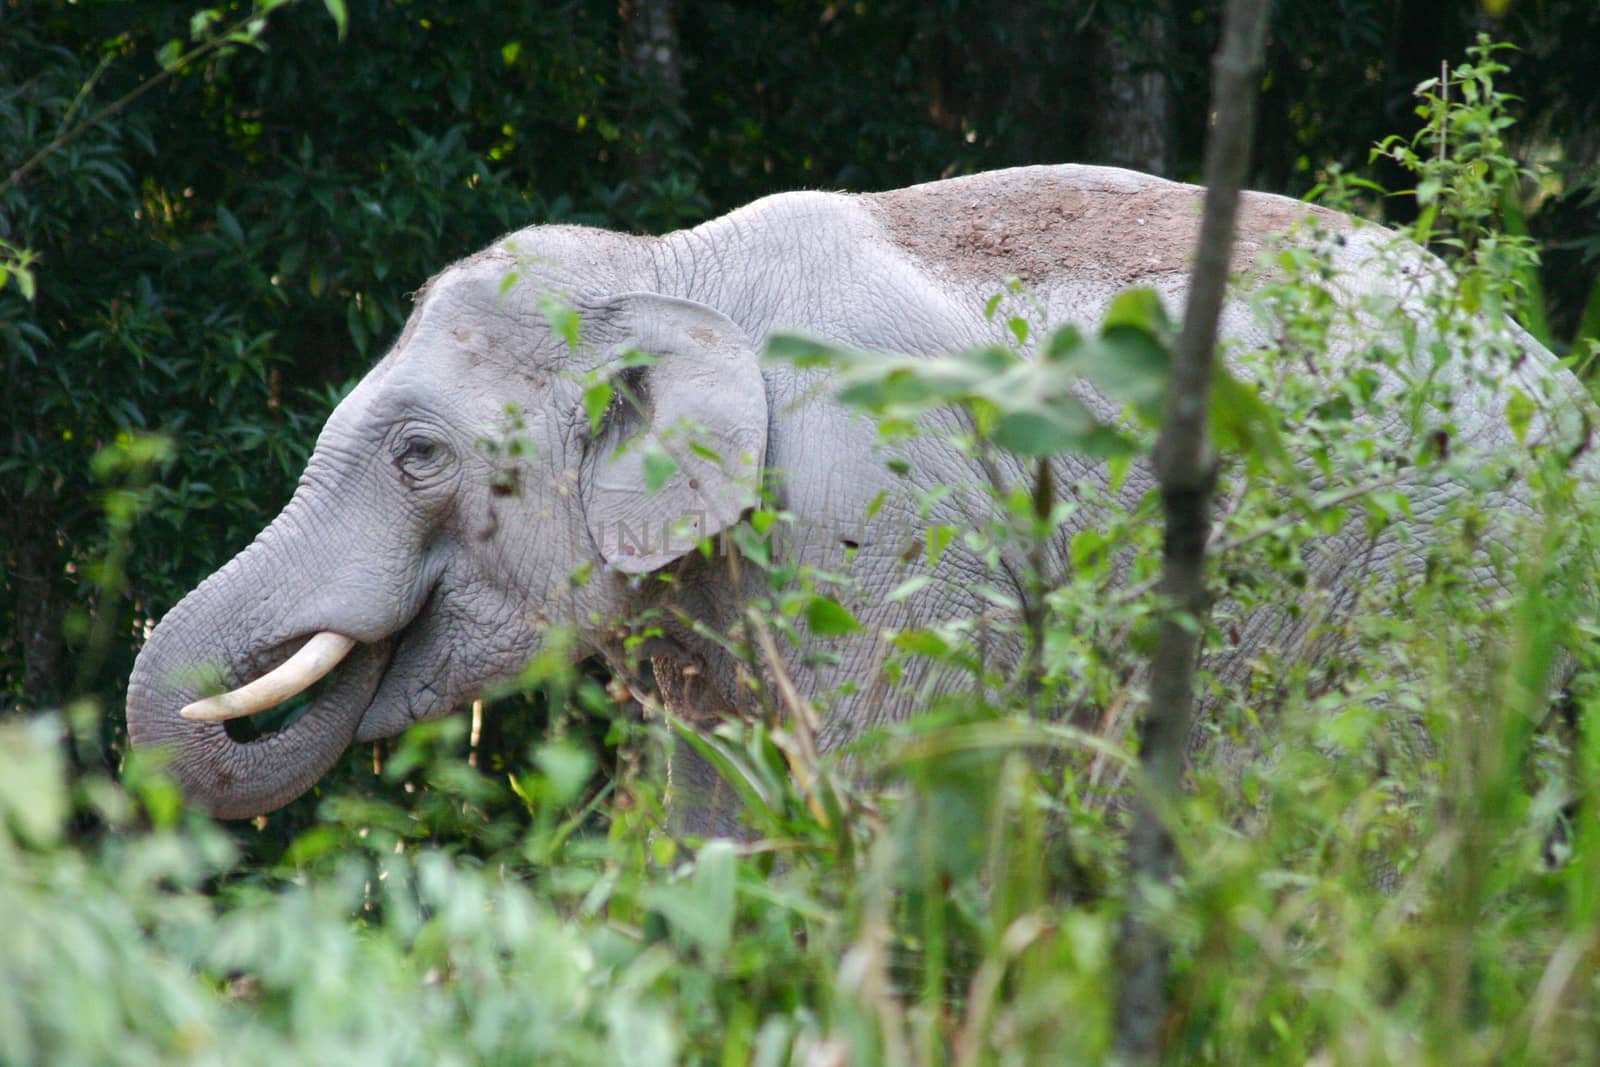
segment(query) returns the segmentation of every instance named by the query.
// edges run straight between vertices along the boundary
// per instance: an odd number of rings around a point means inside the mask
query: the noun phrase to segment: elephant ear
[[[755,501],[768,433],[768,411],[765,387],[752,342],[735,322],[706,305],[650,293],[624,293],[585,313],[584,334],[607,342],[613,398],[584,462],[581,488],[589,532],[606,563],[627,574],[648,574],[693,550],[702,539],[733,525]],[[637,352],[653,359],[634,361],[624,357]]]

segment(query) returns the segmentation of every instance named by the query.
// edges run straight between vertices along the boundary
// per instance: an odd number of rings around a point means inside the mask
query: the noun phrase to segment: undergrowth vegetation
[[[622,692],[570,665],[556,639],[517,683],[552,708],[550,733],[509,769],[460,762],[461,719],[416,726],[383,755],[380,772],[409,804],[334,795],[270,870],[239,863],[247,833],[186,812],[158,766],[131,756],[119,777],[67,776],[57,717],[6,721],[0,733],[0,1063],[758,1064],[1100,1063],[1111,1048],[1118,928],[1129,895],[1119,836],[1137,777],[1130,751],[1160,547],[1153,499],[1073,499],[1038,483],[995,487],[989,528],[925,530],[930,555],[956,537],[997,561],[1003,546],[1027,554],[1077,507],[1106,518],[1072,543],[1070,574],[1031,573],[1029,597],[990,617],[894,635],[897,656],[936,660],[972,685],[835,756],[818,755],[809,705],[763,690],[758,714],[705,735],[618,702]],[[1187,873],[1152,916],[1175,944],[1172,1061],[1206,1063],[1580,1063],[1600,1057],[1600,842],[1593,807],[1600,771],[1592,584],[1594,497],[1588,429],[1547,419],[1548,398],[1513,384],[1518,338],[1504,317],[1522,307],[1532,251],[1494,228],[1496,192],[1516,169],[1497,141],[1506,121],[1496,51],[1484,42],[1442,83],[1422,86],[1422,133],[1377,150],[1423,175],[1416,238],[1451,261],[1457,282],[1425,272],[1390,303],[1345,300],[1329,267],[1339,236],[1310,232],[1267,253],[1265,280],[1244,294],[1273,344],[1230,354],[1237,378],[1217,390],[1218,443],[1228,457],[1218,495],[1208,652],[1275,612],[1334,655],[1261,659],[1201,676],[1209,711],[1186,798],[1170,819]],[[1102,456],[1121,486],[1150,447],[1171,329],[1152,298],[1123,298],[1100,336],[1053,335],[1032,364],[1006,349],[911,362],[787,343],[773,357],[825,362],[888,436],[912,434],[934,406],[968,411],[975,455],[1008,451],[1034,464],[1065,450]],[[780,676],[785,655],[818,654],[853,627],[846,576],[789,573],[769,551],[794,518],[763,507],[735,535],[742,565],[770,569],[772,596],[750,603],[740,641],[755,678]],[[1413,530],[1407,471],[1447,471],[1462,491],[1430,516],[1426,566],[1378,576],[1347,599],[1318,601],[1305,579],[1316,552],[1369,550]],[[696,745],[738,795],[750,841],[681,841],[669,830],[658,763],[670,745]],[[1406,455],[1389,447],[1411,419],[1444,412],[1475,383],[1502,399],[1508,429],[1522,446],[1508,471],[1444,429]],[[1128,406],[1114,427],[1066,411],[1079,378]],[[1015,677],[995,673],[983,635],[1007,624],[1029,652]],[[1020,286],[989,305],[1021,343],[1042,328]],[[125,539],[145,489],[131,478],[111,527]],[[1327,194],[1343,207],[1371,188],[1337,174]],[[1331,342],[1356,345],[1355,370],[1320,363]],[[1362,537],[1330,548],[1329,535],[1355,527]],[[1415,264],[1397,238],[1393,270]],[[1508,501],[1507,475],[1531,488]]]

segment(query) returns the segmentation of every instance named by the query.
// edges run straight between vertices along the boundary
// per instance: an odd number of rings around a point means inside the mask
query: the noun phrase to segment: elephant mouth
[[[181,709],[180,716],[191,721],[210,722],[226,721],[253,715],[275,708],[309,689],[329,675],[357,644],[356,640],[332,631],[314,633],[294,650],[294,642],[283,643],[248,665],[247,672],[253,679],[233,689],[196,700]]]
[[[195,699],[181,709],[180,716],[192,722],[225,724],[229,735],[240,741],[253,740],[283,730],[302,717],[327,711],[334,704],[346,713],[358,710],[365,715],[387,670],[394,642],[392,638],[365,645],[334,631],[323,631],[256,650],[238,665],[239,684],[229,690]]]

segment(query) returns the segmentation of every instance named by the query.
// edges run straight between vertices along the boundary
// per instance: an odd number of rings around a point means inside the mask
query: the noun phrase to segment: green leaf
[[[1110,546],[1110,540],[1097,530],[1085,529],[1074,534],[1069,543],[1070,557],[1074,568],[1083,568],[1097,561],[1103,551]]]
[[[928,529],[926,541],[929,563],[936,566],[957,532],[955,527],[948,525],[935,525]]]
[[[811,598],[806,608],[806,621],[813,634],[824,637],[840,636],[862,630],[861,624],[849,611],[833,599],[819,595]]]
[[[1115,297],[1108,308],[1102,326],[1102,333],[1118,328],[1129,327],[1145,332],[1158,340],[1165,340],[1172,332],[1172,325],[1157,293],[1151,289],[1142,287],[1124,291]]]
[[[1012,452],[1032,458],[1071,452],[1098,458],[1106,458],[1138,451],[1137,443],[1113,428],[1103,424],[1076,398],[1067,396],[1048,401],[1030,397],[1017,399],[1010,410],[1001,417],[994,434],[995,443]]]
[[[591,436],[598,432],[602,420],[614,397],[614,389],[608,381],[601,381],[588,388],[583,395],[583,406],[588,419]]]
[[[1069,363],[1075,367],[1110,399],[1131,407],[1146,425],[1159,425],[1163,416],[1171,370],[1171,355],[1154,335],[1136,327],[1121,325],[1108,328],[1099,339],[1085,343]]]
[[[304,869],[325,855],[333,854],[345,844],[344,834],[334,826],[323,825],[313,827],[301,833],[290,845],[284,855],[284,862],[291,867]]]
[[[54,843],[60,837],[68,811],[60,720],[53,716],[41,716],[37,718],[13,720],[0,727],[0,822],[7,824],[25,841],[42,846]]]
[[[1002,348],[991,347],[932,359],[914,357],[858,354],[842,376],[838,396],[841,402],[875,413],[882,413],[893,408],[925,409],[966,400],[992,389],[998,376],[1022,364],[1017,356]]]
[[[557,805],[568,804],[576,798],[587,785],[595,767],[594,756],[586,749],[571,743],[554,742],[540,746],[535,753],[535,762],[544,775],[548,790],[547,799]]]
[[[1375,535],[1398,521],[1412,518],[1414,514],[1410,499],[1406,494],[1398,490],[1383,490],[1369,493],[1360,501],[1366,508],[1366,527],[1370,535]]]
[[[1261,398],[1254,386],[1235,377],[1222,365],[1218,363],[1213,380],[1211,412],[1213,442],[1218,449],[1241,452],[1253,470],[1266,469],[1281,477],[1297,481],[1301,473],[1291,460],[1279,434],[1277,412]]]
[[[348,16],[345,0],[324,0],[325,7],[336,23],[338,40],[343,41],[347,32]]]
[[[190,40],[200,41],[206,35],[207,31],[221,19],[221,12],[215,9],[202,9],[191,16],[189,24]]]
[[[723,464],[724,460],[721,454],[697,440],[689,440],[688,445],[691,452],[695,455],[719,465]]]
[[[643,456],[643,470],[647,493],[653,494],[661,490],[674,476],[678,471],[678,466],[673,459],[658,449],[651,449]]]
[[[1505,416],[1508,425],[1519,444],[1525,444],[1527,433],[1537,409],[1536,403],[1522,391],[1513,386],[1508,388],[1510,393],[1506,403]]]
[[[183,45],[181,41],[174,39],[163,44],[156,54],[157,61],[163,70],[171,71],[177,68],[183,56]]]
[[[927,574],[918,574],[909,578],[888,594],[886,599],[890,602],[900,602],[914,595],[931,584],[932,580]]]
[[[346,324],[350,337],[358,352],[365,353],[370,339],[359,308],[352,299],[346,305]]]
[[[557,296],[548,292],[541,295],[539,307],[555,335],[563,340],[570,351],[576,352],[579,346],[581,331],[581,321],[577,312]]]
[[[663,917],[677,939],[698,950],[707,965],[714,967],[719,964],[731,943],[736,913],[736,856],[734,843],[724,840],[708,841],[699,851],[693,875],[686,882],[649,888],[644,895],[645,903]]]
[[[619,365],[621,369],[654,366],[659,362],[659,358],[651,353],[631,349],[624,353]]]
[[[952,651],[952,647],[943,637],[933,630],[924,629],[905,631],[895,634],[891,641],[894,646],[911,654],[937,659],[945,657]]]
[[[1439,206],[1437,202],[1429,204],[1422,210],[1413,226],[1412,237],[1418,244],[1427,245],[1431,240],[1434,224],[1437,218]]]
[[[1346,422],[1352,419],[1354,415],[1354,407],[1348,395],[1342,393],[1315,406],[1312,411],[1319,419],[1332,422]]]
[[[244,242],[244,233],[236,217],[225,207],[219,205],[216,214],[221,229],[231,242],[241,246]]]
[[[1109,487],[1114,493],[1120,491],[1133,467],[1135,452],[1124,452],[1107,458]]]
[[[1047,341],[1043,355],[1046,362],[1058,362],[1070,358],[1083,342],[1083,335],[1074,325],[1067,324],[1054,332]]]
[[[791,363],[800,368],[839,366],[851,362],[853,353],[841,348],[805,336],[786,334],[776,334],[768,339],[765,354],[766,359],[773,361]]]

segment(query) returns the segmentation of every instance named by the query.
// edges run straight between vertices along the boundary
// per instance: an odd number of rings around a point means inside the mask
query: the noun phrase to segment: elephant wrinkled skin
[[[519,672],[553,624],[576,627],[579,655],[619,656],[614,621],[653,605],[726,631],[741,602],[724,560],[692,550],[699,538],[730,528],[753,501],[756,472],[768,469],[778,504],[797,518],[789,561],[852,573],[860,587],[851,604],[863,626],[832,665],[792,668],[802,693],[822,693],[853,677],[860,688],[829,706],[819,741],[829,749],[910,710],[912,682],[891,686],[878,677],[883,629],[980,614],[990,606],[977,586],[999,579],[957,539],[932,568],[938,582],[902,603],[885,596],[907,577],[908,540],[918,525],[982,522],[989,475],[935,433],[899,445],[909,473],[889,472],[873,426],[815,388],[817,372],[757,362],[765,337],[793,331],[855,348],[932,355],[1003,340],[1004,324],[984,316],[985,301],[1015,275],[1041,299],[1051,327],[1070,322],[1092,332],[1114,294],[1134,284],[1154,288],[1174,312],[1181,307],[1201,190],[1128,172],[1080,165],[1007,170],[864,196],[809,192],[777,194],[691,230],[652,239],[569,226],[532,226],[447,269],[425,285],[400,339],[330,416],[292,500],[254,541],[171,610],[143,647],[130,682],[126,714],[134,745],[166,747],[188,799],[220,817],[250,817],[283,805],[313,785],[351,743],[384,737],[457,708],[488,684]],[[246,744],[230,739],[205,693],[250,682],[285,662],[317,634],[349,654],[304,715],[289,727]],[[735,665],[718,645],[672,623],[648,646],[664,700],[695,722],[738,706]],[[1352,294],[1390,284],[1365,264],[1388,231],[1276,196],[1245,194],[1235,265],[1250,265],[1266,238],[1311,213],[1340,236],[1333,261]],[[1484,447],[1513,446],[1494,396],[1484,396],[1464,428]],[[618,382],[618,399],[593,433],[583,394],[597,376]],[[650,448],[617,446],[641,433],[678,461],[666,484],[648,493]],[[1536,385],[1566,375],[1530,340],[1517,373]],[[582,338],[575,349],[549,325],[551,294],[579,314]],[[1245,346],[1265,338],[1237,301],[1224,312],[1223,332]],[[1066,458],[1056,464],[1058,484],[1106,479],[1104,466]],[[1077,514],[1046,548],[1046,565],[1063,567],[1068,539],[1093,516]],[[956,488],[919,520],[909,495],[942,483]],[[1122,492],[1133,498],[1151,484],[1137,468]],[[1270,633],[1241,638],[1238,662]],[[999,475],[1021,482],[1026,472],[1002,459]],[[634,349],[658,357],[652,365],[623,360]],[[671,584],[638,579],[670,572]]]

